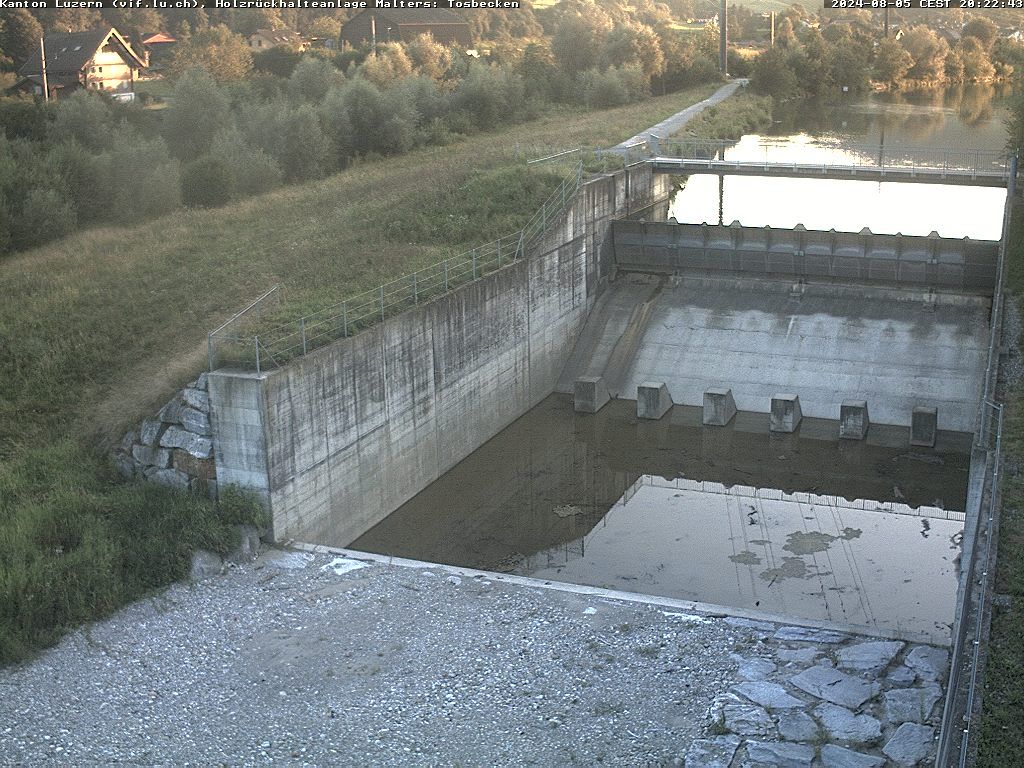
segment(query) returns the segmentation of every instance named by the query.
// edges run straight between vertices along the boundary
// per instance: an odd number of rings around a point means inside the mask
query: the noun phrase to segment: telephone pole
[[[719,62],[720,70],[723,75],[727,75],[727,0],[721,0],[720,7],[719,21],[720,29],[719,52]]]
[[[41,69],[42,84],[44,97],[44,102],[48,103],[49,99],[48,85],[46,59],[44,38],[40,37]]]

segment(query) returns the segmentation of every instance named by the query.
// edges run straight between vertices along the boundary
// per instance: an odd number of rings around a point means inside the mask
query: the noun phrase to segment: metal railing
[[[984,451],[986,459],[984,480],[977,514],[973,519],[972,531],[964,531],[965,548],[970,534],[972,545],[962,558],[961,593],[954,622],[950,671],[935,763],[936,768],[948,768],[953,765],[966,766],[971,753],[982,644],[988,606],[990,576],[994,569],[993,530],[998,507],[1003,421],[1003,406],[995,401],[999,364],[999,351],[1005,306],[1004,292],[1008,266],[1006,254],[1015,189],[1017,158],[1014,154],[1008,161],[1009,185],[1004,210],[1002,234],[998,259],[997,280],[991,313],[989,347],[975,441],[975,451]],[[980,540],[984,525],[985,539]]]
[[[764,143],[756,150],[751,147],[739,147],[736,142],[713,140],[681,139],[652,141],[650,150],[659,157],[712,162],[724,162],[739,165],[751,164],[824,168],[873,168],[947,173],[954,175],[991,175],[1009,178],[1011,171],[1011,155],[1005,151],[976,149],[939,148],[935,149],[894,145],[889,147],[850,145],[821,146],[824,151],[841,153],[841,157],[821,163],[802,161],[795,162],[784,157],[785,147]]]
[[[259,371],[279,367],[289,361],[334,341],[354,335],[360,331],[410,308],[437,298],[456,288],[523,259],[539,245],[548,229],[578,192],[582,182],[582,159],[578,158],[574,169],[560,184],[520,231],[467,251],[345,299],[315,312],[251,333],[245,328],[262,313],[263,303],[272,294],[280,296],[276,287],[208,335],[208,354],[210,370],[226,362],[236,367],[249,368]]]

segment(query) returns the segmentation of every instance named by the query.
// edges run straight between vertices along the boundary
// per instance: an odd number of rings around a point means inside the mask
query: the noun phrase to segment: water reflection
[[[568,397],[554,394],[350,546],[356,549],[431,561],[842,622],[944,634],[955,595],[954,551],[948,539],[963,528],[961,511],[965,506],[968,436],[943,432],[937,450],[906,449],[906,429],[872,426],[868,442],[838,441],[836,423],[806,418],[798,435],[769,435],[766,414],[739,413],[729,428],[701,428],[700,409],[676,407],[658,422],[636,420],[634,401],[613,401],[597,415],[577,416]],[[921,537],[921,519],[929,520],[931,536]]]
[[[812,229],[858,231],[866,227],[875,233],[925,235],[936,230],[941,236],[1000,239],[1004,192],[998,189],[915,184],[797,179],[691,175],[663,214],[684,223],[730,223],[735,220],[746,226],[790,227],[800,224]],[[729,159],[808,164],[849,164],[868,146],[873,157],[891,160],[906,155],[908,149],[1002,150],[1006,142],[1005,124],[1011,92],[1006,84],[969,84],[940,89],[874,94],[863,100],[833,107],[798,102],[778,106],[774,128],[763,135],[747,135],[725,155]]]

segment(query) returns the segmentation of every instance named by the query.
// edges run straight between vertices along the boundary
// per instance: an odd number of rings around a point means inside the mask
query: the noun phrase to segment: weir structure
[[[638,416],[657,420],[671,404],[703,407],[708,430],[731,419],[737,410],[763,414],[764,428],[799,429],[801,415],[834,420],[844,439],[876,439],[872,424],[902,426],[906,446],[950,432],[974,434],[950,680],[938,765],[949,765],[968,753],[971,734],[959,718],[972,711],[982,624],[997,495],[1001,409],[996,400],[1006,263],[1005,245],[1017,158],[993,160],[979,151],[932,160],[835,168],[729,162],[679,148],[675,158],[653,138],[646,146],[628,148],[626,169],[583,182],[578,170],[543,211],[542,221],[488,249],[486,261],[461,259],[463,280],[450,282],[449,265],[433,270],[433,293],[420,294],[423,276],[396,281],[373,294],[353,322],[349,304],[298,321],[272,338],[246,335],[241,317],[210,335],[209,392],[217,482],[253,489],[271,511],[275,539],[314,542],[330,528],[334,539],[354,540],[554,391],[572,393],[592,412],[611,397],[639,400]],[[892,235],[681,224],[636,220],[637,212],[669,195],[673,173],[701,172],[919,181],[1008,187],[1002,242]]]

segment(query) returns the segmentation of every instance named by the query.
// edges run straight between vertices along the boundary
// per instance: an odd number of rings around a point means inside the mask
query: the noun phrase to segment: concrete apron
[[[922,632],[887,630],[873,627],[840,623],[793,616],[786,616],[753,610],[653,595],[647,595],[565,582],[561,582],[398,557],[329,546],[290,541],[287,547],[316,554],[334,555],[384,565],[418,569],[438,569],[448,573],[468,578],[479,577],[524,587],[550,590],[599,598],[674,609],[715,618],[727,617],[799,627],[888,640],[902,640],[917,644],[940,645],[933,636]],[[940,644],[946,647],[951,643],[947,641]]]

